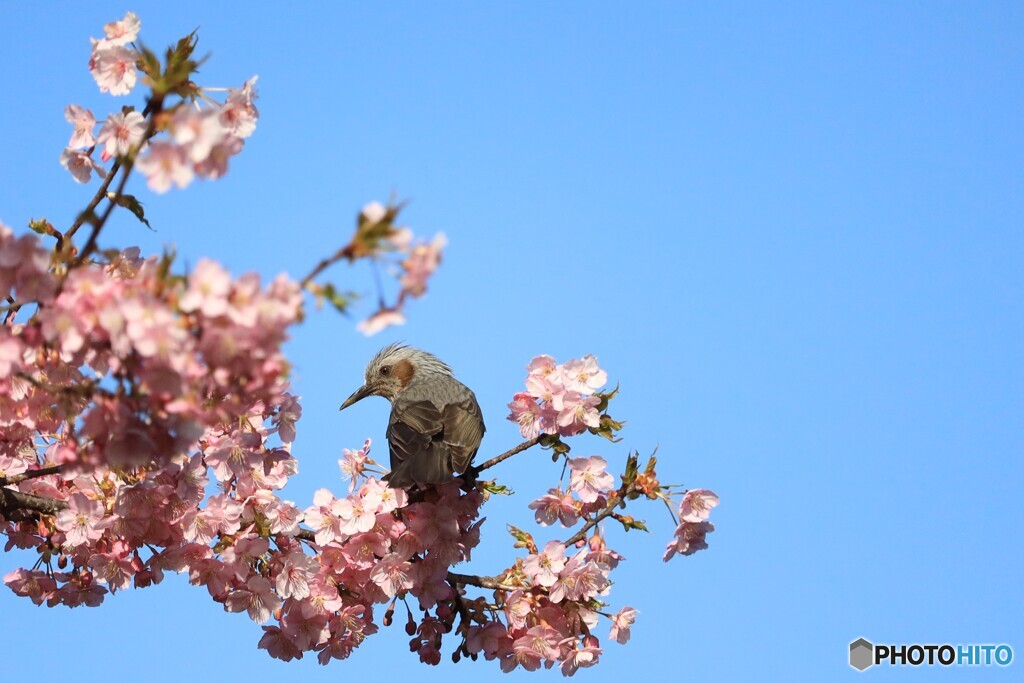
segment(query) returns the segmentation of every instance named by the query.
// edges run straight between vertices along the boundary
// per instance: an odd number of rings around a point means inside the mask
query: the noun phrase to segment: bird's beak
[[[351,406],[362,399],[372,394],[371,389],[364,385],[355,391],[351,396],[346,399],[339,409],[339,410],[343,410]]]

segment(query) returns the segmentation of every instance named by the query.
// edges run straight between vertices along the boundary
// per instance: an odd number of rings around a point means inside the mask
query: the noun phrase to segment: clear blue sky
[[[156,234],[121,214],[103,241],[155,250],[172,241],[187,261],[214,255],[235,271],[299,274],[347,237],[359,206],[392,194],[412,200],[406,219],[421,234],[445,231],[450,241],[444,265],[405,328],[366,340],[337,314],[314,314],[290,345],[305,413],[295,448],[302,469],[286,493],[304,505],[320,485],[342,489],[335,464],[341,448],[384,437],[387,402],[369,400],[340,415],[336,406],[359,382],[363,363],[382,343],[400,338],[438,353],[477,391],[490,427],[481,453],[498,453],[518,440],[505,408],[531,356],[545,352],[564,359],[592,351],[623,388],[613,414],[628,421],[623,445],[581,441],[577,451],[621,461],[628,448],[659,449],[664,478],[720,493],[710,551],[664,565],[659,558],[672,526],[663,509],[648,508],[653,535],[627,537],[612,599],[641,610],[632,643],[608,645],[602,667],[578,675],[591,681],[655,675],[661,680],[925,680],[931,670],[855,672],[846,665],[847,643],[861,635],[877,642],[1008,642],[1017,649],[1013,670],[959,670],[955,679],[1011,680],[1024,664],[1022,467],[1024,353],[1024,186],[1024,10],[1019,3],[640,3],[311,5],[138,2],[4,5],[0,55],[0,125],[5,141],[0,176],[0,219],[20,230],[34,216],[67,226],[92,191],[74,184],[57,160],[70,131],[61,111],[72,101],[108,113],[118,101],[98,93],[86,69],[90,36],[131,8],[142,17],[144,42],[159,48],[195,27],[212,56],[201,77],[204,84],[235,85],[259,73],[261,125],[225,179],[156,198],[135,182]],[[312,657],[285,665],[254,649],[260,628],[172,576],[162,587],[118,594],[97,610],[45,610],[0,590],[6,677],[16,681],[57,666],[85,682],[111,679],[103,651],[116,648],[121,673],[159,682],[224,675],[310,681],[366,676],[453,681],[497,678],[493,664],[420,666],[397,627],[372,638],[351,660],[320,668]],[[472,569],[493,572],[508,555],[504,522],[528,523],[526,504],[559,475],[541,453],[507,462],[499,474],[519,495],[487,504],[484,546]],[[338,284],[371,291],[367,268],[335,271]],[[0,553],[0,574],[31,559]]]

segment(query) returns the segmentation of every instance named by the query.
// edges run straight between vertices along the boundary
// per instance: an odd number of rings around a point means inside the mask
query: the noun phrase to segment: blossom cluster
[[[708,521],[711,509],[719,504],[719,497],[711,491],[706,489],[693,489],[685,492],[680,503],[678,512],[679,523],[674,533],[673,539],[668,543],[664,556],[666,562],[677,554],[688,555],[707,548],[706,535],[714,530],[714,525]]]
[[[574,359],[558,365],[550,355],[537,356],[527,365],[526,391],[515,394],[514,399],[509,405],[511,413],[508,419],[518,424],[524,438],[533,438],[542,433],[551,435],[572,436],[590,429],[597,430],[600,425],[601,416],[598,407],[601,403],[602,396],[596,393],[607,383],[607,373],[598,366],[597,359],[589,354],[580,359]]]
[[[597,663],[603,651],[596,629],[602,616],[610,621],[609,639],[626,643],[637,613],[632,607],[608,609],[612,572],[624,558],[607,544],[603,524],[609,519],[629,529],[646,527],[620,510],[639,497],[669,501],[673,488],[659,484],[653,456],[643,471],[632,454],[617,484],[603,456],[567,457],[568,446],[557,439],[590,432],[612,438],[621,425],[608,416],[607,374],[591,355],[559,365],[548,355],[537,356],[528,366],[527,391],[514,396],[511,418],[530,441],[491,462],[539,443],[564,458],[568,478],[529,505],[541,527],[581,525],[570,537],[538,545],[529,533],[510,527],[515,546],[527,553],[496,577],[455,574],[450,569],[471,559],[482,529],[481,507],[491,493],[508,491],[494,482],[476,482],[475,471],[444,485],[401,490],[382,482],[367,439],[360,449],[346,449],[338,464],[350,487],[342,496],[322,487],[306,507],[284,498],[282,492],[300,465],[293,451],[303,407],[289,385],[290,366],[281,348],[303,316],[303,290],[344,307],[339,292],[312,279],[333,262],[398,255],[393,262],[400,289],[395,305],[381,307],[360,329],[368,334],[404,320],[403,303],[422,294],[441,259],[444,235],[424,243],[394,224],[399,207],[369,204],[360,212],[354,239],[300,282],[282,275],[265,284],[256,274],[233,276],[213,259],[200,259],[188,273],[176,274],[172,256],[144,258],[137,248],[98,250],[95,240],[114,206],[142,209],[104,184],[93,203],[109,199],[107,214],[87,217],[93,231],[80,253],[73,239],[81,221],[62,233],[43,219],[29,227],[58,241],[51,250],[35,235],[20,235],[0,224],[0,391],[0,530],[6,550],[25,549],[35,562],[3,576],[8,588],[38,605],[97,606],[116,591],[160,584],[168,571],[184,574],[228,612],[244,613],[263,628],[258,647],[285,661],[315,653],[320,664],[347,657],[382,624],[391,626],[398,603],[405,605],[410,648],[423,663],[439,664],[445,636],[460,638],[451,656],[496,661],[503,671],[559,667],[566,676]],[[93,112],[72,104],[64,113],[74,128],[64,162],[78,180],[141,169],[156,192],[187,184],[193,176],[218,177],[256,125],[254,79],[218,104],[191,82],[193,36],[180,40],[162,72],[147,50],[135,46],[141,22],[130,12],[94,40],[90,68],[102,92],[125,95],[142,79],[153,88],[143,113],[127,108],[109,117],[97,133]],[[706,548],[707,517],[719,498],[704,488],[682,492],[678,527],[664,559]],[[472,587],[493,591],[492,596],[469,594]]]
[[[468,644],[470,653],[482,653],[486,659],[497,659],[505,672],[520,667],[529,670],[558,665],[566,676],[598,663],[602,651],[600,639],[594,634],[602,614],[612,620],[609,638],[621,643],[628,641],[637,610],[626,606],[613,616],[603,611],[611,586],[610,574],[624,558],[608,546],[602,532],[597,529],[588,538],[584,529],[566,541],[551,540],[540,549],[531,535],[519,530],[512,530],[518,546],[527,548],[529,554],[503,573],[501,579],[508,587],[502,599],[504,623],[498,620],[471,628]],[[545,496],[531,504],[539,524],[547,526],[558,520],[567,528],[585,519],[593,523],[608,515],[620,495],[614,488],[614,477],[606,471],[607,463],[601,456],[567,459],[570,481],[567,491],[553,489]]]
[[[61,162],[79,183],[89,182],[93,170],[103,179],[110,171],[102,164],[111,160],[136,159],[135,164],[153,191],[163,194],[173,186],[184,188],[196,177],[215,179],[227,173],[228,160],[242,150],[245,141],[255,130],[257,119],[255,77],[236,89],[199,88],[187,80],[188,72],[175,67],[186,63],[194,44],[186,41],[171,57],[165,75],[178,72],[180,83],[167,86],[169,91],[184,95],[182,101],[167,109],[161,97],[150,98],[147,110],[141,113],[130,108],[109,115],[97,133],[93,132],[97,122],[92,110],[73,104],[65,108],[65,116],[74,128],[68,145],[61,156]],[[105,38],[93,39],[89,68],[101,92],[117,95],[128,95],[139,81],[138,65],[147,63],[146,55],[134,47],[141,27],[139,17],[129,11],[123,19],[105,25]],[[212,92],[226,91],[224,102],[216,101]],[[157,121],[158,107],[164,107],[169,115]],[[99,162],[92,157],[97,146],[102,146]],[[157,75],[149,72],[151,80]]]
[[[395,274],[399,280],[400,290],[393,305],[387,305],[381,292],[379,308],[356,326],[358,330],[369,337],[389,327],[406,323],[404,307],[408,299],[421,297],[426,291],[428,280],[441,263],[442,252],[447,243],[446,237],[439,232],[431,241],[416,240],[408,227],[392,227],[391,220],[396,213],[378,202],[372,202],[363,207],[360,216],[360,224],[387,226],[386,241],[390,250],[400,255]],[[381,250],[376,257],[381,258],[389,252]]]

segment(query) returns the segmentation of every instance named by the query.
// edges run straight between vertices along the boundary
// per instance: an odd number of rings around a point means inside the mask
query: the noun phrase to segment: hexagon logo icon
[[[849,660],[849,665],[859,671],[863,671],[873,665],[873,651],[875,646],[864,638],[860,638],[850,643]]]

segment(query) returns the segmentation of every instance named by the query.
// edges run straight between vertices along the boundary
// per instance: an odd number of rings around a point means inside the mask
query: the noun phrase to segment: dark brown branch
[[[540,443],[542,436],[537,436],[520,444],[513,448],[478,465],[471,467],[464,476],[468,476],[475,477],[478,473],[496,465]]]
[[[499,577],[492,577],[463,574],[452,572],[448,572],[447,577],[447,582],[463,585],[470,585],[483,588],[511,591],[516,589],[516,587],[500,583]]]
[[[30,518],[32,512],[50,515],[54,515],[69,506],[66,502],[25,493],[7,488],[0,488],[0,516],[13,521],[17,521]]]
[[[305,289],[307,285],[311,283],[313,279],[335,263],[345,258],[351,258],[351,248],[347,246],[340,249],[333,255],[322,259],[300,282],[300,289]]]
[[[9,477],[0,477],[0,486],[12,485],[28,480],[59,473],[62,469],[61,465],[48,467],[29,471],[19,475],[13,475]]]
[[[81,265],[95,249],[98,236],[113,210],[117,205],[117,200],[122,196],[133,165],[128,163],[125,167],[120,183],[115,191],[114,196],[109,198],[109,202],[104,212],[93,224],[93,228],[85,245],[71,266],[74,267]],[[146,140],[151,135],[150,131],[147,131]],[[150,129],[154,128],[151,121]]]
[[[93,198],[84,210],[80,214],[64,235],[65,239],[70,240],[81,227],[88,216],[93,215],[96,208],[105,196],[114,177],[120,169],[120,162],[115,161],[109,172]]]

